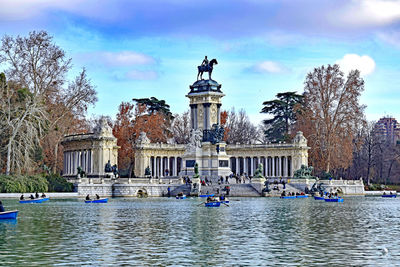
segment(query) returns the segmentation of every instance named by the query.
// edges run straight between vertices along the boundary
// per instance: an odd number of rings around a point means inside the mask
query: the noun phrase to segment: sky
[[[34,0],[2,0],[0,11],[0,33],[14,36],[18,35],[25,36],[32,31],[47,30],[54,38],[54,42],[67,52],[73,63],[73,68],[68,76],[72,79],[84,66],[98,93],[98,102],[88,110],[89,116],[106,115],[115,118],[120,103],[130,101],[134,98],[155,97],[166,100],[173,113],[182,113],[188,109],[189,102],[185,96],[189,91],[189,86],[196,81],[197,69],[205,56],[219,60],[213,71],[213,79],[222,84],[222,90],[226,95],[223,99],[223,109],[245,109],[252,122],[258,123],[267,117],[260,113],[263,102],[274,98],[277,93],[289,91],[303,92],[305,76],[316,67],[337,63],[345,73],[352,69],[359,69],[365,81],[365,88],[360,101],[366,105],[366,116],[368,120],[376,120],[384,116],[392,116],[400,120],[400,63],[400,0],[263,0],[205,0],[199,1],[177,0],[145,0],[141,1],[123,0]]]

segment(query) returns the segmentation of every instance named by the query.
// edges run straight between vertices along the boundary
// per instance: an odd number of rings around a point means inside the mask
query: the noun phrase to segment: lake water
[[[400,199],[350,197],[345,199],[343,203],[327,203],[310,199],[248,198],[231,199],[230,207],[208,208],[198,205],[202,199],[177,200],[172,198],[122,199],[110,199],[108,204],[86,204],[81,200],[71,199],[59,200],[55,199],[41,204],[19,204],[17,200],[2,200],[7,210],[16,209],[20,210],[17,221],[0,221],[0,266],[53,265],[103,266],[116,265],[147,266],[320,266],[394,266],[400,263]]]

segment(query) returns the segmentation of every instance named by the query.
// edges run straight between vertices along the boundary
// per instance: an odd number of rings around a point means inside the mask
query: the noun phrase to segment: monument
[[[197,162],[200,176],[212,178],[224,177],[230,175],[232,172],[229,167],[229,158],[225,151],[226,144],[222,141],[224,134],[224,129],[220,123],[220,118],[221,100],[224,95],[221,89],[221,84],[211,79],[211,73],[213,69],[213,65],[217,63],[216,59],[212,59],[209,64],[206,57],[201,66],[198,66],[200,79],[203,71],[209,72],[209,79],[205,80],[198,80],[191,85],[189,93],[186,96],[190,101],[191,132],[190,141],[183,156],[183,168],[182,173],[192,176],[194,175],[194,167]]]

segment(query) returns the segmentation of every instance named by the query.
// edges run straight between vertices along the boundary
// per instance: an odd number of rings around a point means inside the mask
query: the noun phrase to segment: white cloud
[[[332,22],[340,20],[345,24],[348,23],[354,26],[382,26],[394,23],[400,21],[400,0],[354,0],[349,3],[349,5],[342,10],[338,9],[333,16],[329,16]]]
[[[105,52],[98,54],[106,65],[117,66],[125,66],[140,65],[151,64],[155,63],[155,59],[153,57],[140,53],[129,51],[124,51],[120,52]]]
[[[347,54],[343,57],[335,62],[340,65],[341,69],[346,75],[352,70],[358,69],[361,73],[362,76],[366,76],[370,74],[375,70],[375,65],[376,67],[375,61],[370,57],[366,55],[360,56],[356,54]]]
[[[400,48],[400,31],[384,31],[386,32],[381,32],[376,35],[383,41],[389,44]]]
[[[138,80],[153,80],[157,78],[157,73],[154,71],[147,71],[134,70],[127,72],[125,76],[127,79]]]
[[[7,19],[17,20],[35,17],[48,9],[60,9],[70,11],[77,10],[79,5],[85,0],[60,0],[56,1],[52,0],[34,0],[36,1],[28,0],[2,0],[1,3],[0,13],[0,17]]]
[[[287,70],[284,66],[277,62],[271,61],[263,61],[256,64],[252,67],[253,71],[261,73],[281,73],[286,71]]]

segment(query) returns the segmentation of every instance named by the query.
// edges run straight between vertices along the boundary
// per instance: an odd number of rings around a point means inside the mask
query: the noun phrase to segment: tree
[[[0,73],[0,134],[6,145],[6,167],[5,171],[6,175],[10,174],[11,170],[18,170],[16,171],[27,170],[32,164],[32,159],[35,151],[39,145],[38,143],[46,128],[46,116],[43,104],[26,88],[21,88],[16,84],[12,82],[7,82],[4,73]]]
[[[364,88],[364,82],[358,70],[351,71],[345,80],[343,72],[340,71],[339,66],[335,64],[316,68],[308,74],[305,81],[304,106],[300,111],[298,116],[297,129],[305,133],[311,148],[310,152],[311,162],[313,166],[328,173],[333,169],[338,168],[347,168],[352,160],[353,144],[353,140],[359,124],[364,123],[364,118],[363,114],[364,108],[358,101]]]
[[[290,129],[292,125],[296,122],[296,114],[294,109],[295,105],[300,105],[304,96],[296,94],[296,92],[287,92],[283,93],[279,93],[276,95],[277,99],[263,102],[264,107],[262,108],[261,113],[264,113],[273,115],[273,118],[264,120],[263,123],[268,127],[265,132],[266,137],[271,141],[276,142],[281,141],[285,141],[289,140]]]
[[[129,169],[133,163],[132,159],[134,158],[134,143],[135,139],[134,122],[134,105],[130,103],[126,102],[122,102],[119,107],[119,113],[117,114],[113,129],[113,134],[117,139],[117,145],[121,147],[118,152],[118,161],[119,169]]]
[[[174,119],[172,123],[172,131],[174,139],[177,144],[185,144],[189,143],[190,133],[191,128],[190,125],[190,118],[189,111],[186,111],[180,115],[176,114]]]
[[[28,37],[22,37],[18,36],[14,38],[7,35],[3,37],[0,52],[0,64],[6,68],[5,73],[9,80],[15,83],[21,88],[26,88],[31,94],[32,100],[37,107],[42,106],[44,107],[46,122],[40,122],[47,125],[47,130],[46,135],[40,136],[42,143],[52,147],[51,151],[54,151],[51,164],[55,170],[58,164],[59,142],[68,131],[74,128],[68,125],[74,125],[77,121],[80,123],[84,120],[84,116],[88,106],[97,102],[96,92],[90,81],[87,77],[85,69],[81,71],[74,81],[68,82],[66,78],[68,72],[71,68],[71,59],[66,57],[65,52],[53,42],[53,38],[45,31],[35,32],[30,32]],[[46,151],[49,153],[50,149]]]
[[[166,104],[165,100],[158,100],[158,99],[154,97],[149,97],[151,98],[143,98],[137,99],[135,98],[132,100],[138,103],[146,106],[146,110],[151,114],[159,112],[163,113],[166,117],[171,118],[172,118],[172,114],[170,111],[170,106],[167,104]]]
[[[257,127],[253,125],[250,121],[248,116],[242,108],[237,114],[234,108],[232,108],[228,115],[227,121],[225,125],[228,131],[226,142],[229,144],[233,144],[237,143],[246,144],[255,143],[258,138],[258,134]]]

